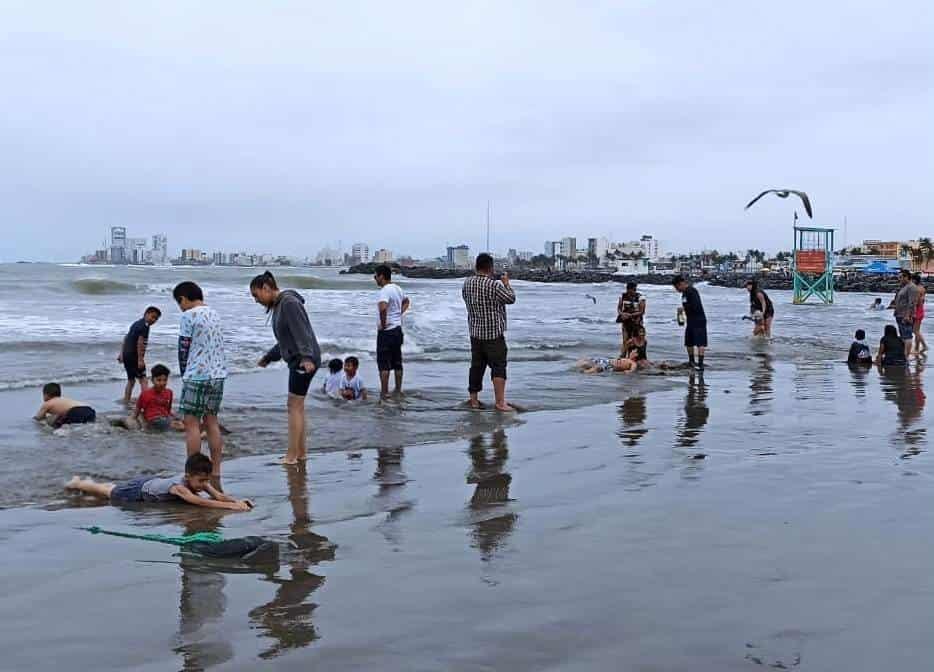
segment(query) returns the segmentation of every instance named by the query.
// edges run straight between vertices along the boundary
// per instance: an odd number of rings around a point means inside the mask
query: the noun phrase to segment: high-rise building
[[[609,242],[604,236],[599,238],[588,238],[588,247],[587,251],[588,257],[595,258],[598,262],[605,257],[609,249]]]
[[[148,240],[145,238],[126,238],[126,263],[138,265],[147,263]]]
[[[365,243],[354,243],[351,252],[351,256],[355,263],[366,263],[370,261],[369,246]]]
[[[392,251],[385,249],[381,248],[374,253],[372,260],[375,263],[385,264],[390,263],[394,260],[394,256]]]
[[[659,248],[658,241],[651,235],[643,235],[640,240],[640,244],[646,258],[653,261],[659,257]]]
[[[556,256],[556,247],[558,243],[551,241],[545,241],[544,246],[544,254],[546,257],[553,258]]]
[[[576,259],[577,255],[576,237],[566,237],[561,239],[560,244],[560,254],[567,259]]]
[[[446,264],[448,268],[455,269],[468,269],[472,267],[470,250],[468,245],[464,244],[456,246],[448,246],[446,249]]]
[[[152,252],[151,256],[152,262],[157,265],[164,265],[168,263],[167,236],[164,234],[156,234],[152,236]]]
[[[126,231],[126,227],[114,226],[111,230],[110,257],[111,263],[116,264],[124,264],[128,263]]]

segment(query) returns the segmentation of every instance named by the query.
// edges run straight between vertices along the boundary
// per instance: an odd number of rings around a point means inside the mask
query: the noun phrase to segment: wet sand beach
[[[225,489],[258,503],[251,513],[219,515],[177,507],[130,509],[88,505],[76,498],[0,511],[0,595],[2,669],[246,669],[273,658],[277,669],[508,670],[756,670],[923,670],[933,650],[925,620],[934,586],[929,569],[933,469],[928,458],[924,392],[931,374],[913,365],[908,372],[853,372],[834,362],[786,362],[762,356],[747,368],[715,370],[646,392],[616,377],[613,403],[531,412],[454,440],[378,450],[366,447],[313,454],[306,472],[284,470],[271,455],[244,456],[225,463]],[[247,567],[175,555],[171,545],[92,535],[75,528],[88,524],[124,531],[175,534],[216,529],[226,537],[263,535],[283,545],[277,565]]]

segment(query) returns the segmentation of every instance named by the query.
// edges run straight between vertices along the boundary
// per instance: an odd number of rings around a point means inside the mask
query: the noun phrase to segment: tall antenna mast
[[[491,253],[490,241],[491,219],[491,202],[489,199],[487,204],[486,239],[486,252]]]

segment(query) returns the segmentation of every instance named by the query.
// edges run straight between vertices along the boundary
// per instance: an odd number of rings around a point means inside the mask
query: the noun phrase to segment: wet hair
[[[493,257],[487,253],[481,253],[476,258],[475,265],[475,269],[480,272],[492,271],[494,264]]]
[[[637,283],[631,281],[626,283],[626,289],[628,290],[632,289],[633,290],[637,289]]]
[[[185,463],[185,473],[189,475],[195,475],[210,476],[213,470],[213,463],[209,457],[200,452],[195,453],[188,457]]]
[[[758,290],[758,282],[753,279],[747,279],[743,286],[750,288],[754,292]]]
[[[173,291],[173,296],[176,302],[180,302],[183,297],[190,301],[203,301],[203,293],[201,288],[195,283],[191,281],[185,281],[176,285]]]
[[[376,276],[380,276],[389,281],[391,280],[392,272],[390,266],[385,264],[380,265],[376,266],[374,272]]]
[[[889,337],[893,337],[898,338],[898,332],[895,326],[891,324],[885,326],[884,332],[884,336]]]
[[[169,377],[170,371],[168,367],[162,364],[157,364],[152,367],[150,373],[152,378],[156,378],[162,376]]]
[[[357,357],[353,356],[348,356],[344,361],[345,364],[350,364],[355,368],[359,368],[359,361]]]
[[[674,276],[672,279],[672,285],[676,287],[680,284],[684,282],[686,282],[686,280],[684,276],[679,274],[679,275]]]
[[[43,394],[50,397],[60,397],[62,393],[61,386],[57,383],[46,383],[42,389]]]
[[[328,363],[328,368],[330,373],[334,374],[340,371],[343,367],[343,361],[339,358],[332,358]]]
[[[148,306],[144,312],[144,315],[151,313],[155,313],[157,317],[161,317],[162,314],[160,309],[158,307],[154,306]]]
[[[861,340],[865,339],[866,335],[864,330],[862,329],[857,329],[855,333],[855,336],[856,340]]]
[[[905,268],[903,268],[899,271],[899,275],[908,278],[909,282],[912,278],[912,274],[911,271]]]
[[[250,283],[250,289],[252,290],[264,287],[268,287],[275,290],[278,290],[278,286],[273,274],[267,270],[263,273],[258,275],[253,278]]]
[[[917,285],[922,283],[922,278],[920,273],[917,273],[912,276],[913,283],[914,281]]]

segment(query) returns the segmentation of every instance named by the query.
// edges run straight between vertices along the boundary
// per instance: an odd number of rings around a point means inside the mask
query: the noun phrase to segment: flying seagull
[[[592,300],[595,305],[597,302],[597,300],[595,296],[589,294],[585,294],[585,297]]]
[[[809,218],[812,218],[812,210],[809,198],[805,192],[796,190],[786,189],[771,189],[762,192],[745,206],[745,209],[748,209],[760,199],[767,194],[773,193],[780,198],[788,198],[790,194],[795,194],[802,200],[805,210]]]

